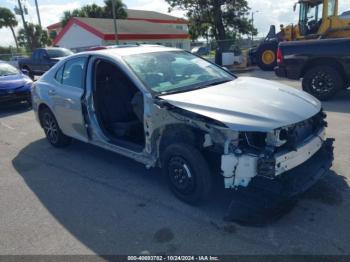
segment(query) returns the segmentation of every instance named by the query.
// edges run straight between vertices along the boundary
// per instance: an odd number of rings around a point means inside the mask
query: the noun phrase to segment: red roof
[[[61,28],[62,26],[60,22],[53,24],[48,26],[47,29],[49,29],[49,30]]]

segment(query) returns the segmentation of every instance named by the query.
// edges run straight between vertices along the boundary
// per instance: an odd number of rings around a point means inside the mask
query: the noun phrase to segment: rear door
[[[86,72],[87,56],[80,57],[76,57],[69,60],[57,70],[55,78],[55,85],[52,85],[47,94],[52,97],[53,107],[57,120],[63,133],[71,137],[88,142],[88,136],[84,118],[82,100],[85,93],[85,78]]]

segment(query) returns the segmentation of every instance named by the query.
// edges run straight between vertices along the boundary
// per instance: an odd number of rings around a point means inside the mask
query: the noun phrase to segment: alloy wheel
[[[322,94],[328,93],[332,91],[335,87],[335,82],[333,78],[328,74],[320,71],[315,74],[311,81],[311,87],[314,91],[315,93]]]
[[[51,114],[45,114],[44,116],[43,127],[46,135],[49,140],[52,144],[56,144],[58,141],[58,136],[59,136],[58,132],[59,132],[57,124],[55,120]]]

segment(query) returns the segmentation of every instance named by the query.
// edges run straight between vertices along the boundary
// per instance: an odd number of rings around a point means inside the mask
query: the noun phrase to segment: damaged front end
[[[258,215],[280,206],[284,202],[294,198],[306,191],[321,178],[326,175],[333,162],[333,139],[325,139],[326,116],[321,110],[317,115],[302,122],[266,133],[252,132],[246,132],[240,133],[236,140],[226,143],[225,151],[221,158],[221,167],[226,189],[234,189],[235,196],[230,206],[227,216],[228,220],[245,221],[252,217],[262,219]]]
[[[284,173],[300,165],[305,162],[321,149],[325,141],[325,129],[327,125],[325,118],[326,116],[322,111],[313,117],[302,122],[268,132],[264,133],[260,132],[242,132],[233,140],[226,140],[224,152],[221,161],[221,167],[225,181],[225,188],[234,188],[247,187],[253,178],[258,176],[268,179],[274,179],[280,176]]]

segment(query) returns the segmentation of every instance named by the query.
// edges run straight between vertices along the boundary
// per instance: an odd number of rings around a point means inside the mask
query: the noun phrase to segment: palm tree
[[[115,5],[116,17],[119,19],[123,19],[127,18],[126,6],[122,1],[122,0],[106,0],[104,1],[105,5],[103,6],[99,6],[95,4],[87,5],[84,6],[78,9],[75,9],[71,11],[66,11],[64,12],[62,17],[61,18],[61,23],[62,27],[64,27],[72,17],[80,17],[103,18],[113,18],[113,16],[112,1],[114,1]]]
[[[113,18],[113,14],[112,1],[114,1],[116,14],[116,18],[119,19],[123,19],[127,18],[126,5],[120,0],[106,0],[104,1],[105,5],[105,17],[108,18]]]
[[[11,30],[13,37],[14,38],[17,50],[18,52],[18,44],[16,36],[14,30],[14,26],[15,28],[18,24],[18,23],[15,16],[10,10],[6,8],[0,7],[0,28],[4,27],[8,27]]]
[[[40,26],[41,25],[37,25],[30,23],[27,26],[27,35],[30,40],[30,44],[29,48],[32,50],[38,48],[47,46],[51,45],[51,40],[48,35],[47,31],[42,29]],[[27,45],[26,36],[25,30],[21,28],[18,32],[18,39],[19,45],[24,47]]]

